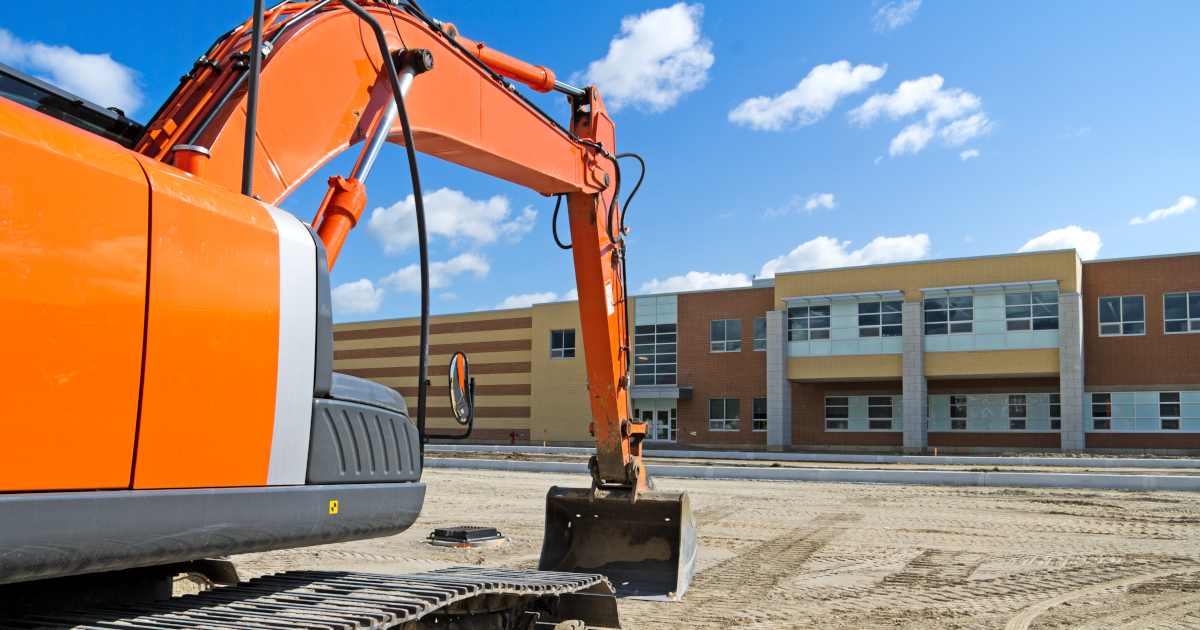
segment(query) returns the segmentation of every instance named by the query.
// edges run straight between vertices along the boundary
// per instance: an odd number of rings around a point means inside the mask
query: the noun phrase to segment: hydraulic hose
[[[559,248],[565,250],[569,250],[573,247],[570,244],[564,245],[559,238],[557,231],[557,218],[562,200],[565,195],[558,194],[552,220],[552,233],[555,241]]]
[[[425,213],[414,139],[398,77],[388,46],[384,30],[377,20],[352,0],[337,0],[345,7],[370,25],[376,37],[397,107],[404,137],[414,195],[419,247],[421,279],[421,323],[418,378],[418,401],[417,424],[422,460],[425,440],[428,368],[430,305],[429,279],[430,273]]]

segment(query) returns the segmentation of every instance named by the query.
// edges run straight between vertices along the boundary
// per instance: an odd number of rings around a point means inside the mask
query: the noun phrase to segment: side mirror
[[[473,414],[474,380],[469,377],[468,362],[465,353],[457,352],[452,358],[449,368],[449,389],[452,408],[456,421],[462,425],[467,425],[471,421]]]

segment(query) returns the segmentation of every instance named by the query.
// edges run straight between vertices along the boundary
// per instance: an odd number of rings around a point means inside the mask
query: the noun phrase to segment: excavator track
[[[78,628],[90,630],[176,630],[186,628],[245,630],[367,630],[439,628],[553,628],[563,619],[578,620],[590,627],[620,627],[611,583],[602,575],[467,567],[457,567],[424,573],[393,575],[351,572],[292,571],[256,578],[240,584],[157,602],[32,616],[0,623],[2,630],[31,630],[39,628]],[[584,627],[578,623],[562,627]]]

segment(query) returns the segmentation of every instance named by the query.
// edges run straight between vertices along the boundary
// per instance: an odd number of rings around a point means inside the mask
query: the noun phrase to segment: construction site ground
[[[697,573],[682,602],[619,601],[625,628],[1033,628],[1200,628],[1200,494],[1187,492],[1040,489],[661,479],[659,488],[689,491],[698,527],[700,547]],[[536,569],[542,536],[545,496],[550,486],[586,486],[586,475],[426,469],[423,479],[429,486],[424,511],[410,531],[387,538],[234,557],[244,578],[297,568],[399,573],[462,565]],[[499,547],[472,549],[435,548],[423,541],[434,528],[455,525],[495,526],[509,539]]]

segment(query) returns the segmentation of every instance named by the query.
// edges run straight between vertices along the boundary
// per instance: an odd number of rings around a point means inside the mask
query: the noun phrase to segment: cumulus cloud
[[[915,16],[921,4],[921,0],[907,0],[900,2],[890,2],[879,9],[873,17],[874,28],[876,32],[883,32],[896,29],[911,22]]]
[[[494,310],[525,308],[532,306],[532,304],[554,302],[559,298],[555,292],[546,292],[544,293],[535,293],[510,296],[503,301],[494,306]]]
[[[441,236],[455,243],[474,246],[490,244],[502,238],[514,243],[531,231],[538,212],[527,206],[517,217],[512,217],[513,212],[508,199],[500,195],[484,200],[473,200],[460,191],[443,188],[424,195],[427,231],[432,236]],[[369,234],[382,243],[386,254],[399,253],[416,244],[418,240],[415,215],[415,197],[411,195],[387,208],[375,208],[366,225]]]
[[[558,301],[573,301],[578,300],[578,292],[576,288],[572,288],[572,289],[565,293]]]
[[[850,113],[850,120],[866,127],[883,117],[896,120],[921,112],[925,113],[924,120],[906,126],[891,142],[888,153],[893,156],[920,152],[935,137],[940,138],[946,146],[953,147],[990,132],[994,125],[982,110],[982,100],[977,96],[959,88],[943,89],[944,79],[937,74],[913,80],[905,81],[891,94],[876,94]]]
[[[886,64],[879,67],[863,64],[853,67],[845,60],[817,66],[794,88],[776,96],[760,96],[746,100],[733,109],[727,116],[730,121],[762,131],[778,131],[788,126],[798,127],[811,124],[823,118],[836,104],[840,98],[866,89],[869,85],[883,76],[886,71]]]
[[[362,315],[376,313],[386,292],[383,288],[376,288],[370,280],[366,279],[340,285],[331,291],[333,311],[335,315]]]
[[[643,294],[652,293],[667,293],[751,286],[751,282],[744,273],[728,274],[715,274],[708,272],[691,271],[684,275],[670,277],[661,282],[656,278],[643,284],[639,292]]]
[[[974,149],[970,149],[960,153],[959,156],[962,161],[966,161],[970,159],[978,157],[980,155],[979,151]]]
[[[131,115],[143,102],[144,96],[136,83],[141,74],[113,60],[110,54],[88,54],[80,53],[69,47],[48,45],[40,42],[26,42],[15,37],[9,30],[0,29],[0,62],[31,73],[48,82],[104,107],[115,107]]]
[[[1082,260],[1093,260],[1102,246],[1101,238],[1097,233],[1084,230],[1078,226],[1073,225],[1062,229],[1053,230],[1043,235],[1030,240],[1017,251],[1026,252],[1071,249],[1075,249]]]
[[[768,217],[781,216],[789,213],[793,211],[802,211],[810,213],[818,208],[833,209],[836,205],[834,195],[830,193],[818,193],[804,197],[800,195],[795,195],[784,207],[768,209],[764,216]]]
[[[859,250],[848,251],[851,241],[840,241],[835,238],[821,236],[802,244],[787,254],[767,262],[763,267],[759,277],[771,277],[780,272],[867,265],[915,260],[925,257],[930,250],[930,239],[926,233],[896,237],[878,237]]]
[[[1130,225],[1143,224],[1176,215],[1182,214],[1196,207],[1197,202],[1196,198],[1186,195],[1180,197],[1176,204],[1168,208],[1155,210],[1144,217],[1135,217],[1130,221]]]
[[[440,300],[447,301],[455,301],[459,298],[455,293],[449,292],[445,292],[438,296]]]
[[[464,253],[445,262],[430,262],[430,288],[434,289],[449,286],[455,277],[471,271],[476,278],[485,278],[490,271],[490,264],[482,257],[473,253]],[[415,263],[398,270],[379,281],[379,285],[398,292],[419,292],[421,287],[420,265]]]
[[[597,85],[610,110],[615,111],[630,105],[647,112],[661,112],[676,104],[683,95],[701,88],[708,80],[707,70],[713,65],[712,42],[700,34],[704,5],[680,2],[672,6],[648,11],[636,16],[632,15],[622,18],[620,35],[613,38],[606,56],[589,64],[587,70],[572,77],[573,82]]]

